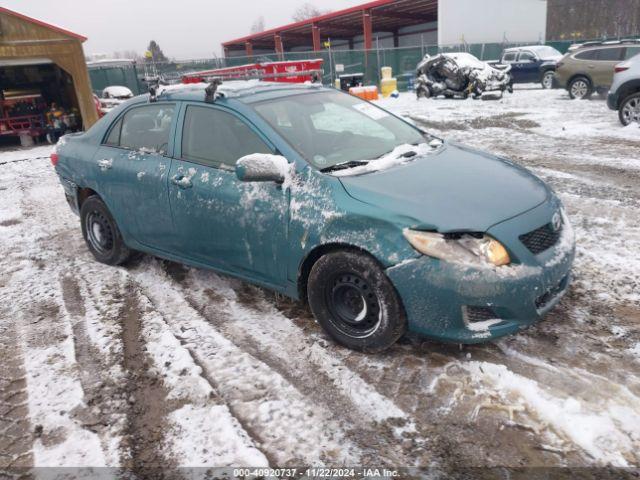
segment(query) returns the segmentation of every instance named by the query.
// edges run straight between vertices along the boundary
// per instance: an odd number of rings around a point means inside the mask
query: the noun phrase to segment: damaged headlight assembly
[[[485,234],[442,234],[435,232],[419,231],[405,228],[402,233],[417,252],[449,262],[480,267],[502,266],[510,264],[511,260],[506,248],[498,241]]]

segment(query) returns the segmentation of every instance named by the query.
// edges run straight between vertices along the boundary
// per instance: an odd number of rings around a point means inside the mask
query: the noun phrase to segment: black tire
[[[619,115],[619,119],[622,125],[626,126],[634,122],[640,123],[640,92],[630,95],[623,99],[618,110]]]
[[[543,89],[552,89],[554,85],[554,81],[555,73],[553,70],[548,70],[544,72],[543,72],[540,83]]]
[[[573,79],[572,79],[568,86],[569,96],[570,94],[571,99],[588,99],[592,95],[593,91],[593,87],[591,81],[587,77],[583,76],[579,76]]]
[[[407,326],[406,316],[402,304],[396,291],[382,269],[373,258],[363,253],[348,251],[338,251],[324,255],[313,266],[309,276],[307,289],[309,305],[315,317],[326,332],[337,342],[351,349],[367,352],[377,352],[389,348],[405,333]]]
[[[81,226],[83,237],[89,249],[93,255],[99,262],[114,266],[124,264],[131,256],[131,250],[125,245],[118,227],[115,221],[103,201],[97,196],[91,196],[82,203],[80,212]]]

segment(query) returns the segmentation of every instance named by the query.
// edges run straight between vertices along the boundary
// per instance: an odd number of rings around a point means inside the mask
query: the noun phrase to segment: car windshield
[[[418,130],[385,111],[356,97],[336,91],[320,91],[264,101],[254,105],[255,110],[293,147],[309,162],[317,168],[322,170],[341,164],[346,166],[378,158],[392,151],[400,145],[425,143],[425,136]]]
[[[556,57],[560,57],[563,55],[559,51],[552,47],[546,46],[538,46],[531,49],[542,59],[547,59]]]

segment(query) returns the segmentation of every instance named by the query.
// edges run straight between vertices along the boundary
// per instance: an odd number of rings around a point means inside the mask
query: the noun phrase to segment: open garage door
[[[16,131],[28,132],[29,137],[38,136],[51,125],[52,114],[70,130],[87,129],[99,118],[94,101],[82,47],[85,37],[61,28],[10,10],[0,6],[0,89],[2,93],[2,115],[4,128],[0,126],[0,137],[15,136]]]
[[[72,77],[49,59],[41,58],[25,59],[0,59],[0,136],[9,137],[29,136],[42,139],[48,131],[55,127],[60,131],[74,131],[82,127],[82,120]]]

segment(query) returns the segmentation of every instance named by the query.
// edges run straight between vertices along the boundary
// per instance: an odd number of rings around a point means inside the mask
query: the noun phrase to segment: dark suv
[[[562,54],[554,48],[546,45],[532,45],[505,49],[501,56],[500,64],[511,66],[511,73],[514,83],[535,83],[540,82],[543,88],[548,89],[553,87],[554,74],[557,62],[562,58]]]
[[[607,93],[612,83],[614,72],[614,67],[619,63],[640,53],[640,41],[636,40],[605,42],[589,42],[572,48],[559,62],[556,69],[556,80],[561,87],[566,88],[572,98],[589,98],[594,91],[603,95]]]

